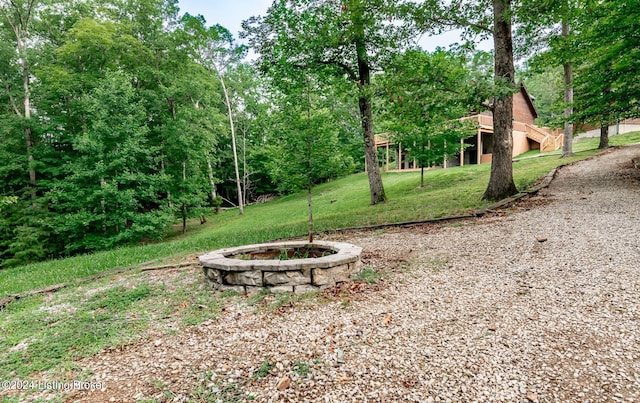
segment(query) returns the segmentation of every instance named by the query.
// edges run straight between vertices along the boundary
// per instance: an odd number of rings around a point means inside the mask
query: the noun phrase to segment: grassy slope
[[[226,293],[214,293],[203,285],[196,269],[167,271],[160,277],[137,271],[124,275],[112,275],[45,295],[36,295],[17,300],[0,313],[0,379],[41,379],[35,373],[47,372],[49,379],[92,379],[93,374],[76,365],[75,359],[96,354],[105,349],[134,342],[148,329],[170,333],[218,316],[223,306],[234,299],[260,309],[274,310],[294,299],[299,303],[309,296],[274,295],[263,293],[244,298]],[[264,205],[250,207],[243,218],[232,210],[214,218],[205,226],[194,224],[189,235],[163,244],[135,247],[1,271],[0,276],[5,292],[14,292],[114,268],[127,264],[225,245],[263,240],[305,231],[305,195],[292,195]],[[369,206],[366,176],[357,175],[320,186],[316,190],[318,225],[324,228],[385,222],[463,213],[469,208],[481,205],[479,199],[486,184],[489,166],[472,166],[458,169],[432,171],[428,175],[429,188],[416,189],[419,179],[418,173],[386,174],[383,180],[392,201],[379,206]],[[514,164],[515,179],[524,187],[562,161],[556,157],[528,158]],[[385,274],[365,269],[364,280],[373,281]],[[2,396],[2,402],[21,402],[21,395]],[[158,392],[170,396],[171,391],[159,382],[154,385]],[[195,385],[192,398],[200,401],[202,397],[198,392],[203,385]],[[219,393],[211,392],[211,400],[225,399],[223,388]],[[617,141],[640,141],[640,133]],[[576,151],[595,146],[592,142],[580,144]],[[579,153],[576,159],[591,155],[594,151]],[[198,374],[209,383],[209,374]],[[65,399],[58,394],[56,398],[61,402]]]
[[[122,248],[93,254],[0,270],[0,297],[84,277],[122,267],[133,265],[150,260],[182,255],[229,246],[261,242],[278,238],[302,235],[306,232],[307,211],[305,194],[293,194],[262,205],[247,206],[244,216],[238,216],[237,211],[231,210],[210,218],[206,226],[192,225],[188,236],[179,236],[170,241],[164,243]],[[488,205],[480,200],[489,178],[490,164],[426,171],[425,188],[419,189],[419,172],[383,174],[384,185],[389,199],[386,203],[370,207],[367,178],[364,172],[314,187],[314,208],[315,230],[320,231],[346,227],[419,220],[461,214]],[[514,163],[514,179],[519,189],[524,189],[557,165],[577,160],[595,154],[598,139],[589,139],[575,143],[576,156],[563,160],[555,156],[523,159]],[[640,141],[640,133],[611,137],[611,145],[627,144]]]

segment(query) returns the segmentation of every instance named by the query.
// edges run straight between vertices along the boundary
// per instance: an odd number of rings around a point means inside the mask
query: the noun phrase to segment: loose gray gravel
[[[79,367],[93,372],[93,382],[105,382],[106,391],[72,394],[71,401],[130,401],[148,399],[158,401],[200,401],[377,402],[406,401],[443,402],[640,402],[640,172],[629,163],[640,155],[639,144],[610,151],[595,158],[562,168],[550,186],[528,201],[517,205],[508,213],[471,221],[329,237],[363,246],[366,265],[387,274],[378,284],[344,291],[346,296],[313,300],[276,313],[259,312],[241,303],[229,306],[221,317],[174,335],[159,334],[134,345],[78,362]],[[256,376],[265,361],[273,365],[264,377]]]

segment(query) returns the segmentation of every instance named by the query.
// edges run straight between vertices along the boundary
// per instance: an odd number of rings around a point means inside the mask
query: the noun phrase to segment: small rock
[[[488,328],[489,331],[495,332],[497,329],[497,325],[493,324],[492,326],[491,324]]]
[[[286,389],[290,386],[291,381],[290,377],[286,375],[280,379],[277,385],[277,389],[280,391],[282,391]]]
[[[545,237],[536,237],[536,240],[541,243],[544,242],[545,242],[549,239]]]
[[[531,402],[538,402],[538,396],[536,393],[529,391],[528,393],[527,391],[526,398]]]

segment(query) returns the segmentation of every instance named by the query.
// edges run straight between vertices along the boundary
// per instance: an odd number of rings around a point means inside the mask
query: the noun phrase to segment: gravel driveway
[[[386,274],[385,280],[344,290],[348,298],[320,298],[272,313],[258,312],[244,304],[229,305],[221,317],[174,335],[151,336],[148,340],[78,362],[79,367],[94,371],[93,380],[106,382],[106,391],[76,393],[70,399],[90,401],[131,401],[145,399],[160,401],[197,401],[269,401],[384,402],[401,401],[440,402],[595,402],[640,401],[640,171],[632,166],[631,159],[640,157],[640,144],[609,151],[599,156],[561,169],[552,184],[530,200],[514,206],[511,212],[463,222],[335,236],[330,239],[351,242],[365,247],[365,264]]]

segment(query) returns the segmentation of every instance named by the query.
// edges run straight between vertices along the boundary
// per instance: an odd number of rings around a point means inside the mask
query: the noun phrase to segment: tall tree
[[[31,31],[34,15],[39,2],[36,0],[16,0],[12,1],[3,1],[0,5],[0,11],[4,17],[4,21],[10,28],[14,35],[15,44],[17,52],[17,61],[20,67],[22,85],[21,102],[13,98],[14,93],[10,87],[5,89],[9,95],[13,109],[17,115],[23,118],[24,134],[25,145],[28,162],[28,168],[29,182],[31,187],[30,194],[32,200],[35,204],[36,194],[36,171],[34,162],[33,151],[34,138],[33,137],[31,117],[31,58],[29,54],[29,47],[32,42]]]
[[[577,18],[582,11],[585,2],[581,0],[567,0],[551,2],[544,0],[526,0],[521,2],[516,10],[517,18],[519,25],[518,31],[520,38],[520,54],[527,57],[533,53],[537,53],[530,64],[539,70],[550,67],[562,66],[563,70],[564,90],[564,136],[562,156],[567,157],[572,155],[573,133],[573,99],[574,95],[573,72],[576,55],[574,44],[574,32]]]
[[[379,168],[374,138],[371,79],[372,73],[381,68],[381,63],[397,50],[403,48],[411,38],[411,29],[405,18],[409,1],[375,0],[343,0],[339,1],[295,0],[275,0],[265,17],[255,17],[243,23],[249,42],[260,56],[259,63],[262,71],[277,76],[280,71],[293,68],[308,69],[312,71],[328,71],[339,77],[344,77],[356,86],[370,190],[371,204],[383,202],[386,198]]]
[[[517,193],[517,189],[513,180],[512,158],[513,142],[513,98],[512,91],[507,91],[494,97],[492,109],[493,113],[494,136],[493,143],[491,173],[489,183],[483,197],[487,200],[498,200]],[[497,87],[515,88],[515,71],[513,53],[513,43],[511,27],[511,0],[493,0],[493,32],[495,56],[495,75]]]
[[[231,63],[236,63],[241,60],[245,52],[245,47],[235,45],[233,36],[227,29],[218,24],[206,28],[203,16],[193,17],[187,14],[183,19],[184,28],[192,35],[192,46],[195,51],[195,58],[215,74],[221,85],[224,96],[231,136],[231,141],[238,201],[239,213],[243,215],[244,207],[242,185],[239,167],[234,119],[231,101],[224,77],[224,73]]]
[[[74,139],[73,146],[78,152],[78,158],[68,165],[68,173],[65,181],[60,181],[50,194],[53,209],[58,213],[58,218],[52,225],[53,229],[65,243],[65,250],[70,253],[97,250],[139,240],[144,237],[155,238],[161,237],[171,218],[169,211],[159,206],[157,193],[162,187],[162,178],[155,168],[157,149],[148,145],[146,135],[148,131],[145,111],[131,84],[131,78],[122,73],[107,73],[106,79],[82,99],[88,123],[86,132]]]
[[[572,156],[573,132],[573,122],[570,120],[573,114],[574,89],[573,86],[573,62],[569,60],[564,60],[563,65],[564,91],[564,98],[565,106],[564,115],[565,119],[564,126],[564,135],[562,153],[562,157],[567,157]],[[562,37],[566,42],[570,36],[570,26],[566,17],[562,22]]]
[[[251,64],[239,64],[231,66],[227,71],[225,77],[234,112],[236,128],[239,135],[238,152],[241,164],[243,200],[246,204],[255,199],[262,190],[261,187],[269,188],[269,183],[259,183],[261,179],[268,182],[268,178],[258,176],[262,173],[258,167],[262,162],[253,157],[254,152],[260,152],[259,148],[262,146],[266,131],[262,126],[266,118],[270,105],[266,80],[256,70]]]
[[[608,144],[608,127],[621,119],[640,116],[640,109],[637,105],[640,98],[640,86],[637,79],[639,72],[637,60],[640,55],[640,29],[637,22],[640,17],[640,1],[634,0],[622,2],[609,0],[600,2],[589,2],[579,20],[579,32],[575,40],[576,52],[580,57],[576,77],[576,119],[595,124],[599,123],[601,128],[600,148],[606,148]]]
[[[518,193],[513,178],[512,160],[513,138],[513,94],[516,90],[513,49],[512,22],[513,15],[512,0],[490,0],[455,2],[444,5],[436,0],[428,0],[423,3],[417,16],[417,20],[425,30],[436,32],[457,28],[463,29],[465,38],[470,39],[493,36],[494,48],[494,83],[495,87],[491,103],[494,128],[491,171],[489,183],[483,197],[486,200],[498,200]]]

